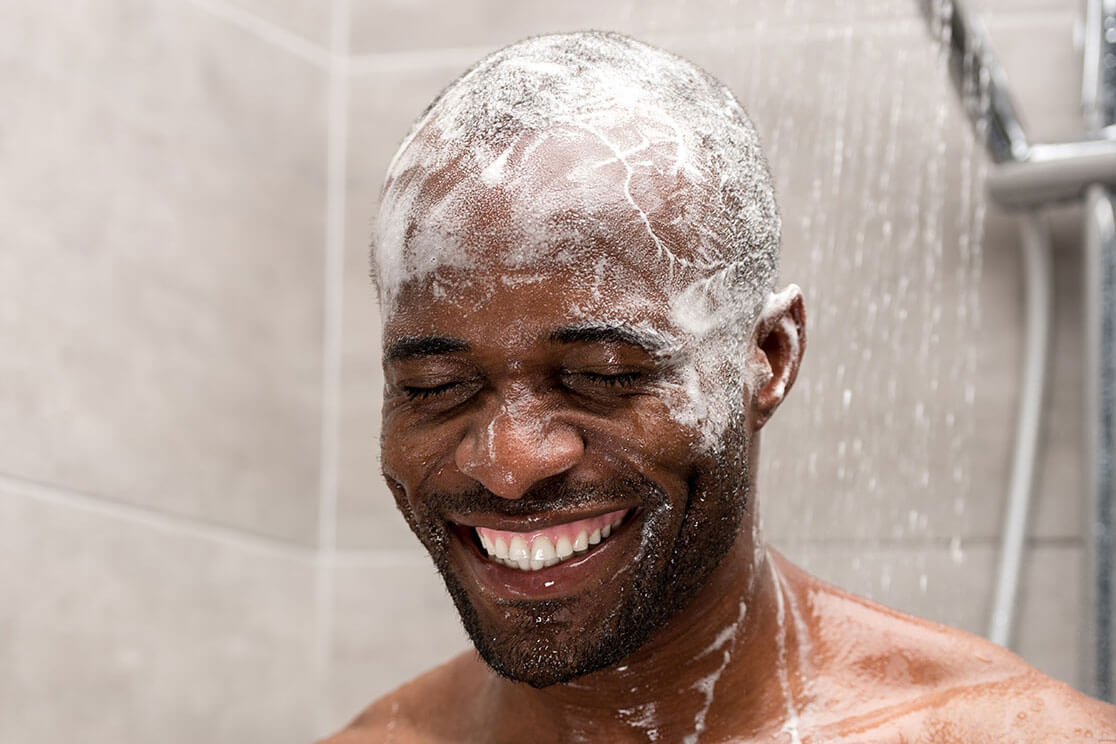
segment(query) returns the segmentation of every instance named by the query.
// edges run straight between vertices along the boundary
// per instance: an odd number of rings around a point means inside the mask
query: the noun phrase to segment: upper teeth
[[[622,521],[628,510],[624,510],[581,520],[534,532],[520,533],[477,527],[476,531],[482,545],[490,558],[507,566],[527,571],[534,571],[557,564],[586,551],[606,538]]]

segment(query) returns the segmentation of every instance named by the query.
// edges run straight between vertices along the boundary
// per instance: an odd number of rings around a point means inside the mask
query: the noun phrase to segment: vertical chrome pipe
[[[1023,559],[1034,474],[1043,415],[1053,302],[1051,243],[1047,225],[1040,213],[1035,210],[1024,214],[1021,221],[1025,319],[1024,358],[1010,483],[1005,513],[993,603],[987,634],[990,640],[1004,646],[1011,646],[1016,603]]]
[[[1113,702],[1116,685],[1114,678],[1113,648],[1116,644],[1116,572],[1114,552],[1116,457],[1116,203],[1113,190],[1097,184],[1086,190],[1083,262],[1085,368],[1084,372],[1085,430],[1084,568],[1081,663],[1083,689],[1098,698]],[[1116,136],[1116,0],[1086,0],[1082,102],[1086,130],[1095,137]]]
[[[1116,457],[1116,204],[1109,189],[1096,185],[1089,189],[1086,199],[1084,260],[1085,368],[1084,376],[1086,488],[1084,508],[1085,530],[1082,653],[1082,687],[1089,693],[1104,700],[1113,701],[1113,646],[1116,642],[1116,588],[1113,568],[1114,492],[1116,488],[1114,461]]]

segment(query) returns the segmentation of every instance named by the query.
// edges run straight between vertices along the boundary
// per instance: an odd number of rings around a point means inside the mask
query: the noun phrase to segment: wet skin
[[[685,348],[664,358],[637,329],[676,333],[667,301],[672,291],[625,199],[600,198],[622,175],[603,169],[591,216],[601,235],[577,266],[512,269],[500,262],[522,236],[499,229],[510,197],[476,184],[470,222],[477,261],[467,269],[447,269],[402,287],[396,311],[385,325],[384,473],[405,517],[436,560],[467,620],[489,643],[485,658],[468,652],[379,700],[330,742],[665,742],[702,741],[951,742],[1116,740],[1116,711],[1036,672],[1015,656],[976,637],[888,610],[824,584],[762,546],[754,526],[759,431],[793,384],[804,347],[805,315],[801,295],[791,291],[768,304],[745,348],[749,371],[739,390],[739,414],[719,455],[704,452],[697,432],[675,414],[685,402],[674,367],[687,361]],[[473,536],[474,527],[521,532],[618,510],[627,514],[617,533],[580,558],[535,572],[518,571],[490,560]],[[649,224],[668,232],[669,215],[685,198],[672,183],[649,181],[636,185],[635,199],[662,205]],[[578,663],[599,661],[606,645],[630,638],[632,611],[636,620],[654,622],[654,632],[597,670],[582,674]],[[599,157],[590,143],[567,143],[533,167],[550,176],[582,158]],[[608,292],[595,292],[579,268],[603,257],[609,264]],[[667,620],[631,610],[649,598],[681,603]],[[435,184],[469,176],[445,171],[428,175]],[[513,681],[493,671],[493,661],[523,681]],[[567,215],[585,202],[570,195]],[[732,527],[727,540],[716,536],[725,523]]]
[[[769,556],[782,582],[784,601],[796,600],[803,621],[804,636],[791,624],[787,629],[789,689],[800,712],[800,741],[842,744],[898,743],[951,744],[1116,742],[1116,710],[1045,676],[1005,650],[975,636],[898,613],[828,586],[795,568],[773,552]],[[717,669],[723,660],[716,654],[695,659],[696,646],[667,630],[648,652],[659,655],[659,664],[648,658],[581,678],[575,684],[537,690],[500,679],[472,653],[466,653],[402,687],[372,705],[329,744],[448,742],[682,742],[694,730],[694,717],[704,707],[705,697],[691,686]],[[783,696],[773,675],[779,626],[769,618],[744,627],[734,640],[732,659],[718,680],[701,742],[789,742]],[[654,740],[624,711],[654,700],[659,738]],[[715,629],[698,618],[694,633]],[[771,597],[757,592],[753,602],[771,601]]]

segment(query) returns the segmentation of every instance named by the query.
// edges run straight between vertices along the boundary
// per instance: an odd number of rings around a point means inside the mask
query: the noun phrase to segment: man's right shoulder
[[[366,744],[388,742],[399,744],[461,741],[456,726],[471,719],[466,710],[479,685],[486,683],[489,672],[473,651],[464,653],[410,681],[372,703],[341,731],[316,744]]]

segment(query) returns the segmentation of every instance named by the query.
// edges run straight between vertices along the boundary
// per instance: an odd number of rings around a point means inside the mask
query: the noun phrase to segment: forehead
[[[695,234],[688,218],[708,208],[709,196],[685,174],[680,142],[661,121],[637,117],[599,128],[564,126],[508,137],[498,152],[478,146],[463,147],[450,159],[440,152],[413,159],[413,164],[389,180],[379,222],[392,228],[379,231],[374,259],[386,317],[394,314],[407,286],[432,284],[433,290],[453,291],[463,276],[522,284],[532,277],[549,276],[565,286],[564,295],[618,293],[623,274],[634,294],[665,296],[692,272],[696,248],[707,247],[708,237]],[[421,131],[409,147],[423,149],[445,147],[442,139]]]

